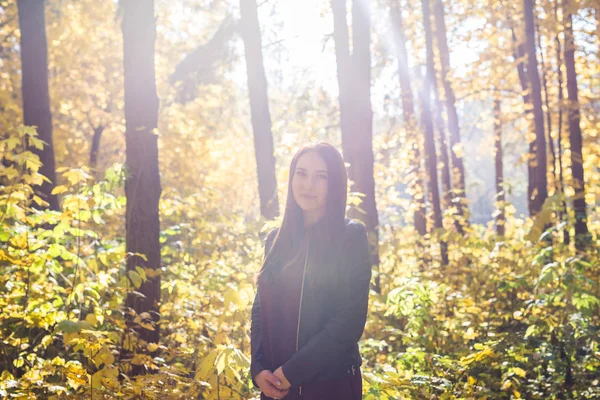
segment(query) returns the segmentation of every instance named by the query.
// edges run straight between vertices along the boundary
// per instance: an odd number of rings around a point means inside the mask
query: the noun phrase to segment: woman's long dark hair
[[[305,145],[297,151],[290,164],[287,199],[282,223],[270,247],[265,249],[266,255],[265,259],[257,279],[260,279],[266,275],[270,277],[273,273],[281,270],[286,262],[297,254],[302,244],[304,233],[303,215],[302,210],[295,200],[293,195],[292,182],[298,161],[301,156],[311,151],[316,152],[324,161],[327,166],[328,183],[326,203],[326,212],[322,220],[318,222],[319,228],[317,232],[318,240],[311,240],[310,254],[325,254],[336,247],[344,232],[348,180],[344,161],[339,151],[332,145],[326,142],[313,142]]]

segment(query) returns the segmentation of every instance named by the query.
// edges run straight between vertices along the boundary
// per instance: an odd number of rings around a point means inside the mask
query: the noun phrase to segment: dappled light
[[[312,399],[339,384],[341,375],[367,400],[428,399],[600,399],[600,3],[596,0],[219,0],[0,0],[0,395],[0,399],[269,399],[255,378],[263,371],[292,385],[288,399]],[[283,331],[294,331],[295,361],[271,366],[255,338],[260,315],[283,304],[260,303],[258,274],[277,272],[277,262],[286,266],[292,308],[299,313]],[[308,143],[307,158],[300,162],[293,156]],[[312,264],[310,249],[323,258]],[[294,179],[296,161],[303,175]],[[321,265],[320,275],[309,268]]]

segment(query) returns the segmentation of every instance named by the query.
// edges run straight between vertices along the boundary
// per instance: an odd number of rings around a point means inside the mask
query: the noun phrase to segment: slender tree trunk
[[[434,60],[427,58],[427,75],[434,77],[430,83],[433,90],[433,102],[434,124],[437,130],[439,141],[438,140],[441,161],[442,161],[441,177],[442,191],[443,192],[442,199],[443,205],[446,210],[451,207],[452,197],[452,189],[450,171],[450,162],[448,152],[448,142],[446,136],[443,117],[442,106],[439,93],[437,81],[437,72],[435,68]],[[457,223],[458,228],[462,226]],[[433,53],[431,53],[431,57],[433,57]]]
[[[450,64],[446,30],[444,6],[442,0],[434,0],[434,14],[436,26],[437,40],[440,58],[441,74],[446,101],[446,106],[450,136],[450,143],[452,167],[452,196],[457,202],[457,214],[464,220],[457,223],[457,228],[462,234],[463,230],[463,224],[468,224],[468,218],[466,217],[467,207],[465,180],[465,172],[462,155],[462,145],[460,135],[460,130],[457,112],[455,95],[450,80]]]
[[[524,11],[525,25],[526,47],[528,63],[527,66],[528,78],[531,90],[531,97],[533,108],[535,140],[534,144],[535,156],[535,160],[530,160],[533,164],[534,175],[530,178],[532,185],[532,190],[530,202],[530,215],[535,216],[540,212],[547,197],[547,177],[546,173],[547,169],[546,144],[544,129],[544,118],[542,106],[541,86],[537,63],[535,40],[534,17],[534,10],[535,0],[524,0]]]
[[[279,213],[273,140],[268,100],[267,82],[263,62],[260,27],[258,17],[256,0],[240,0],[242,38],[244,43],[252,123],[254,134],[254,143],[257,166],[258,184],[261,207],[261,214],[268,219],[276,218]]]
[[[23,109],[24,125],[37,127],[38,138],[45,142],[44,148],[40,150],[32,146],[29,150],[38,155],[42,164],[39,172],[51,181],[45,182],[36,190],[36,194],[49,203],[49,209],[59,210],[59,204],[57,196],[51,193],[56,182],[55,161],[52,131],[52,120],[50,104],[48,77],[48,64],[44,0],[17,0],[20,33]]]
[[[372,146],[372,132],[373,116],[371,102],[371,63],[370,40],[370,6],[368,1],[360,0],[353,0],[352,7],[352,28],[353,46],[352,63],[355,67],[354,100],[358,107],[354,111],[355,120],[353,135],[343,142],[350,155],[349,159],[350,165],[350,178],[355,181],[356,189],[360,192],[365,194],[362,207],[366,213],[366,224],[369,231],[376,232],[378,225],[378,218],[375,199],[374,180],[374,158]]]
[[[410,138],[411,148],[410,155],[412,162],[412,167],[410,172],[412,176],[410,183],[416,208],[414,215],[414,221],[415,227],[421,236],[426,235],[426,212],[424,198],[425,191],[421,175],[421,167],[420,142],[418,132],[418,128],[414,108],[412,88],[411,86],[406,41],[402,16],[400,9],[399,0],[391,0],[391,16],[398,61],[398,74],[400,83],[404,122],[407,134]]]
[[[525,106],[525,117],[529,124],[528,129],[533,130],[533,125],[531,122],[532,117],[531,116],[532,110],[531,97],[529,91],[529,85],[523,59],[525,57],[524,46],[518,43],[516,35],[513,28],[511,28],[511,33],[513,44],[513,57],[517,63],[517,70],[522,93],[523,102]],[[531,211],[531,202],[533,198],[533,177],[535,173],[534,165],[533,161],[535,157],[535,151],[534,142],[527,135],[528,149],[527,159],[528,177],[528,188],[527,190],[528,206]]]
[[[425,155],[425,163],[427,172],[430,202],[431,202],[433,211],[434,227],[438,230],[442,230],[442,217],[438,184],[437,169],[437,159],[434,138],[434,128],[431,116],[432,116],[430,99],[432,87],[432,83],[435,77],[431,75],[432,69],[427,67],[427,72],[423,82],[422,105],[422,120],[424,128]],[[433,60],[433,48],[430,18],[430,11],[429,0],[422,0],[423,18],[423,22],[425,31],[426,43],[427,60]],[[447,244],[443,241],[440,242],[442,265],[448,265]]]
[[[502,137],[502,122],[501,102],[498,95],[495,91],[495,96],[493,109],[494,125],[495,162],[496,184],[496,202],[498,209],[496,220],[496,231],[499,236],[505,236],[505,224],[506,220],[505,211],[505,193],[503,185],[504,185],[503,162]]]
[[[598,50],[597,55],[597,59],[600,60],[600,1],[598,1],[598,3],[596,7],[595,8],[596,31],[596,39]]]
[[[126,213],[126,250],[131,255],[127,260],[127,268],[129,276],[135,275],[136,267],[140,267],[157,272],[160,268],[159,215],[158,208],[161,191],[158,158],[157,136],[155,131],[157,127],[159,102],[157,96],[155,80],[154,51],[156,32],[153,0],[122,0],[123,8],[122,28],[124,52],[124,107],[126,123],[126,164],[128,171],[128,177],[125,184],[127,202]],[[143,297],[130,292],[125,303],[139,314],[148,313],[154,322],[154,330],[137,327],[140,338],[148,342],[157,342],[159,338],[158,324],[160,293],[160,275],[146,272],[148,278],[137,290]]]
[[[555,39],[557,64],[558,88],[558,102],[559,106],[558,110],[557,143],[558,175],[558,188],[559,192],[563,198],[561,202],[562,210],[558,214],[559,221],[562,221],[568,217],[567,205],[565,197],[564,187],[565,187],[564,183],[562,155],[562,138],[564,97],[563,92],[563,77],[562,46],[560,40],[559,33],[557,33]],[[563,240],[565,244],[569,244],[570,242],[569,230],[567,228],[563,228]],[[560,0],[557,0],[555,4],[555,17],[560,24],[558,9],[560,5]]]
[[[543,46],[542,45],[542,36],[540,32],[538,19],[534,17],[537,34],[538,46],[540,53],[540,58],[542,70],[542,76],[541,74],[544,99],[544,103],[546,107],[546,127],[548,146],[550,153],[549,165],[552,167],[550,172],[553,180],[555,191],[557,191],[557,179],[555,165],[555,155],[554,142],[552,136],[552,114],[549,102],[549,98],[547,80],[547,71],[545,63]]]
[[[577,75],[575,65],[575,47],[572,22],[572,14],[568,13],[566,18],[564,56],[567,78],[567,91],[569,103],[568,119],[572,174],[575,193],[573,202],[575,214],[575,232],[576,238],[575,242],[578,249],[582,248],[584,243],[581,239],[589,233],[587,225],[587,217],[585,197],[585,182],[584,177],[582,148],[583,144],[580,123],[580,113],[578,97],[578,92]],[[568,11],[568,3],[564,8]]]
[[[369,0],[352,0],[352,41],[353,45],[352,64],[355,68],[354,100],[358,107],[354,111],[354,134],[342,138],[344,155],[351,154],[345,159],[350,163],[349,176],[355,183],[355,190],[365,195],[360,207],[365,211],[366,215],[355,210],[351,210],[351,215],[364,221],[369,234],[372,259],[372,265],[379,267],[378,228],[379,223],[375,195],[374,166],[374,155],[372,146],[373,130],[373,117],[371,101],[371,56],[370,45],[371,13]],[[375,289],[377,293],[381,293],[380,275],[376,273],[375,280]]]
[[[102,134],[105,126],[100,125],[94,128],[91,147],[90,150],[90,168],[95,171],[97,167],[97,160],[100,147],[100,143]]]
[[[353,208],[348,215],[364,222],[368,232],[372,259],[372,264],[378,267],[379,263],[378,248],[378,217],[375,200],[374,167],[374,158],[372,146],[372,122],[373,118],[370,95],[371,76],[370,65],[371,61],[370,44],[370,6],[368,1],[355,0],[352,4],[352,55],[349,50],[349,40],[345,0],[331,0],[334,19],[334,35],[338,76],[342,139],[342,148],[345,160],[350,166],[348,171],[350,180],[354,182],[353,190],[364,194],[361,206],[363,213]],[[378,273],[375,278],[375,290],[380,294],[381,288]]]

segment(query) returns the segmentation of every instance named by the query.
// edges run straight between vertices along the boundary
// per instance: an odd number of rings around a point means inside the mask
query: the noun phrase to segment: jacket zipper
[[[303,271],[302,279],[301,292],[299,306],[298,321],[297,330],[296,349],[296,353],[299,349],[299,337],[300,327],[301,315],[303,295],[304,287],[305,277],[310,246],[310,239],[309,239],[307,247]],[[302,385],[299,385],[299,395],[302,395]]]

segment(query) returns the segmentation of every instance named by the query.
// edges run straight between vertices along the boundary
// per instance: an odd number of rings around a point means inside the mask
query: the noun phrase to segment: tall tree
[[[529,211],[532,216],[537,215],[541,209],[548,195],[547,186],[547,168],[546,145],[544,126],[544,117],[542,105],[541,86],[537,63],[534,20],[534,10],[535,0],[524,0],[525,38],[525,46],[527,57],[527,69],[533,112],[535,139],[533,147],[535,158],[528,161],[533,164],[530,170],[533,174],[529,178],[531,185],[531,191],[529,194]]]
[[[556,158],[554,146],[554,142],[552,136],[552,113],[549,100],[549,94],[547,78],[549,66],[547,70],[544,54],[544,47],[542,43],[542,35],[538,18],[534,17],[536,32],[538,46],[541,64],[542,74],[541,74],[543,94],[544,103],[546,108],[545,112],[546,120],[546,130],[549,152],[549,165],[552,170],[549,171],[552,177],[554,185],[553,184],[555,191],[557,187],[556,171],[555,166]]]
[[[524,60],[525,56],[525,52],[523,44],[519,44],[515,32],[514,27],[511,26],[511,33],[513,52],[513,57],[515,61],[517,69],[525,111],[525,116],[528,121],[528,130],[533,130],[533,125],[531,121],[532,108],[531,97],[529,91],[529,85]],[[535,157],[535,143],[527,135],[528,147],[527,159],[528,179],[527,197],[529,210],[531,210],[531,203],[533,196],[533,177],[535,173],[534,163],[533,161]]]
[[[37,191],[38,195],[49,203],[49,208],[56,210],[60,207],[57,196],[51,193],[56,182],[55,161],[52,131],[52,117],[50,107],[50,101],[48,79],[48,62],[44,0],[17,0],[20,32],[22,84],[23,108],[24,125],[37,127],[38,137],[46,143],[42,150],[32,147],[31,151],[39,156],[43,164],[40,171],[51,182],[44,182]]]
[[[453,198],[457,200],[457,211],[459,216],[465,218],[466,207],[465,171],[462,156],[462,145],[460,135],[460,130],[458,116],[456,108],[456,97],[450,81],[450,62],[446,28],[444,6],[442,0],[434,0],[434,16],[436,25],[437,43],[439,51],[441,75],[446,101],[446,107],[450,137],[450,142],[452,169],[452,183]],[[462,233],[462,224],[458,224],[457,227]],[[466,219],[461,223],[468,223],[468,219]]]
[[[452,196],[451,189],[452,189],[450,167],[450,161],[448,153],[448,143],[445,131],[445,124],[443,118],[443,113],[437,79],[437,71],[435,67],[435,62],[433,58],[433,52],[428,52],[426,62],[427,74],[432,77],[430,84],[433,91],[433,111],[434,125],[437,130],[439,140],[438,142],[442,166],[441,170],[442,198],[445,209],[451,207]]]
[[[494,146],[495,166],[496,199],[497,207],[498,207],[496,219],[496,231],[499,236],[505,236],[505,224],[506,220],[505,211],[505,202],[504,179],[503,161],[502,138],[502,120],[501,101],[496,91],[495,91],[493,107]]]
[[[562,211],[558,212],[558,220],[561,221],[568,215],[566,201],[564,197],[564,166],[562,158],[563,115],[564,102],[563,81],[563,72],[562,49],[559,32],[557,32],[555,38],[557,69],[558,112],[557,133],[557,149],[556,158],[558,161],[558,167],[557,190],[563,198],[561,202]],[[556,20],[560,25],[559,13],[560,0],[555,1],[554,15]],[[564,228],[563,229],[563,239],[564,243],[569,244],[570,242],[569,230]]]
[[[426,223],[424,194],[425,192],[421,175],[421,159],[419,134],[414,107],[412,87],[411,86],[406,39],[399,0],[391,0],[391,19],[398,64],[398,73],[401,91],[401,98],[403,110],[403,120],[407,134],[410,138],[410,150],[412,165],[411,171],[412,177],[410,182],[414,203],[416,203],[416,208],[414,214],[414,221],[415,227],[421,236],[426,235]]]
[[[158,157],[157,135],[155,130],[157,127],[159,102],[156,90],[154,56],[156,29],[153,0],[122,0],[122,26],[124,54],[124,107],[126,123],[126,164],[128,171],[125,187],[127,201],[126,212],[126,249],[130,256],[127,260],[127,269],[133,277],[138,266],[153,271],[159,270],[161,261],[159,235],[160,225],[158,208],[161,191]],[[139,337],[148,342],[157,342],[159,337],[158,325],[160,293],[160,277],[159,273],[145,272],[148,278],[138,289],[138,293],[128,293],[126,304],[139,314],[147,312],[155,323],[153,330],[138,327]]]
[[[254,134],[254,143],[257,168],[258,184],[262,215],[269,219],[275,218],[279,213],[279,205],[278,201],[273,140],[271,129],[271,120],[268,103],[267,82],[263,62],[260,27],[258,17],[256,0],[240,0],[241,22],[241,29],[244,45],[251,113],[251,118]]]
[[[347,13],[345,0],[331,0],[334,22],[334,36],[336,57],[342,137],[342,148],[345,160],[349,163],[349,179],[354,182],[353,190],[363,194],[361,208],[364,213],[352,208],[349,215],[364,222],[370,237],[372,264],[379,265],[378,248],[378,217],[375,198],[374,165],[374,157],[372,143],[372,128],[373,116],[370,96],[371,84],[370,19],[370,5],[368,0],[352,0],[352,53],[350,53],[350,42],[346,17]],[[375,290],[380,291],[378,274],[375,278]]]
[[[582,142],[582,133],[580,123],[580,110],[578,96],[578,90],[577,75],[575,65],[575,47],[572,21],[573,19],[572,12],[569,8],[569,2],[565,0],[565,11],[567,12],[565,28],[564,63],[565,63],[567,79],[567,92],[569,104],[568,114],[569,137],[571,158],[570,159],[575,193],[573,203],[575,214],[575,232],[576,238],[575,242],[579,249],[582,247],[582,237],[588,234],[585,195],[585,186],[583,165]]]
[[[440,203],[440,197],[438,185],[437,166],[437,160],[434,137],[434,129],[431,108],[431,98],[432,82],[437,78],[431,74],[435,71],[428,65],[423,83],[422,104],[422,121],[424,128],[424,154],[427,173],[429,194],[429,199],[432,206],[434,225],[435,229],[442,229],[442,215]],[[430,5],[429,0],[422,0],[423,20],[425,33],[426,49],[427,64],[433,61],[433,42],[430,15]],[[446,266],[448,263],[447,244],[443,241],[440,243],[442,263]]]

